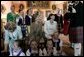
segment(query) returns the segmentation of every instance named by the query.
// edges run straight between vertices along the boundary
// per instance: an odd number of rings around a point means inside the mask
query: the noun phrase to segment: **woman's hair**
[[[11,9],[14,8],[15,10],[15,5],[13,5],[12,4]]]
[[[34,39],[33,38],[30,42],[30,46],[31,44],[31,43],[35,41],[36,43],[38,42]]]
[[[26,11],[27,15],[32,8],[30,8]]]
[[[14,30],[16,28],[16,24],[13,22],[9,22],[9,26],[8,30]]]
[[[21,40],[15,40],[16,43],[18,43],[18,47],[21,47]]]
[[[51,18],[51,16],[55,16],[55,14],[50,14],[47,19],[48,20],[52,19]]]
[[[52,39],[47,39],[46,44],[47,47],[47,42],[50,41],[52,41],[52,44],[54,43]],[[55,45],[53,45],[53,46],[54,46]]]
[[[28,14],[29,12],[29,8],[26,13]]]
[[[19,14],[22,10],[19,9]]]

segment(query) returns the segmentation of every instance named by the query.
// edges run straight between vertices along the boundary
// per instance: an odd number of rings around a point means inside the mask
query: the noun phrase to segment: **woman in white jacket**
[[[44,29],[45,35],[47,39],[51,39],[53,34],[53,33],[57,31],[57,22],[55,20],[54,22],[55,16],[54,14],[50,14],[49,16],[50,20],[46,21],[44,25]]]

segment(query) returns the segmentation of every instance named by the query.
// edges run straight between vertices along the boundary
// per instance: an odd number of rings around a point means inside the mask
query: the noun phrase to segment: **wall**
[[[25,13],[28,8],[27,6],[27,2],[25,1],[1,1],[1,4],[4,4],[6,8],[6,13],[10,12],[10,7],[13,3],[14,4],[16,8],[15,8],[17,13],[17,11],[18,11],[20,3],[21,5],[22,3],[25,7],[25,11],[24,9]],[[51,2],[50,5],[50,9],[40,9],[43,13],[44,17],[43,15],[44,19],[43,17],[44,21],[46,21],[46,11],[48,10],[52,10],[52,5],[55,4],[57,9],[58,8],[59,8],[63,10],[63,3],[67,1],[49,1]],[[36,11],[38,9],[33,9],[33,11]]]

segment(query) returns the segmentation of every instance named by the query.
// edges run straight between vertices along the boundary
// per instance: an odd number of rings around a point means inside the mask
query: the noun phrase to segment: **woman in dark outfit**
[[[58,32],[61,33],[62,33],[63,23],[63,18],[61,13],[60,15],[60,11],[59,9],[57,14],[55,14],[54,13],[55,17],[54,21],[56,21],[58,25]],[[49,20],[49,18],[46,19]],[[51,14],[50,15],[51,17]]]
[[[55,13],[56,18],[55,16],[55,21],[57,21],[58,25],[58,32],[61,33],[62,33],[63,23],[63,18],[61,14],[59,14],[59,11],[56,15]]]
[[[71,13],[67,12],[64,14],[63,20],[64,19],[63,29],[63,33],[64,35],[68,35],[69,31],[70,19],[69,20],[70,16],[69,18],[70,14]]]

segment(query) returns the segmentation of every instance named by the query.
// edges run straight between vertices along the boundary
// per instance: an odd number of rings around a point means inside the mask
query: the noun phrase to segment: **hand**
[[[67,22],[70,23],[70,21]]]

